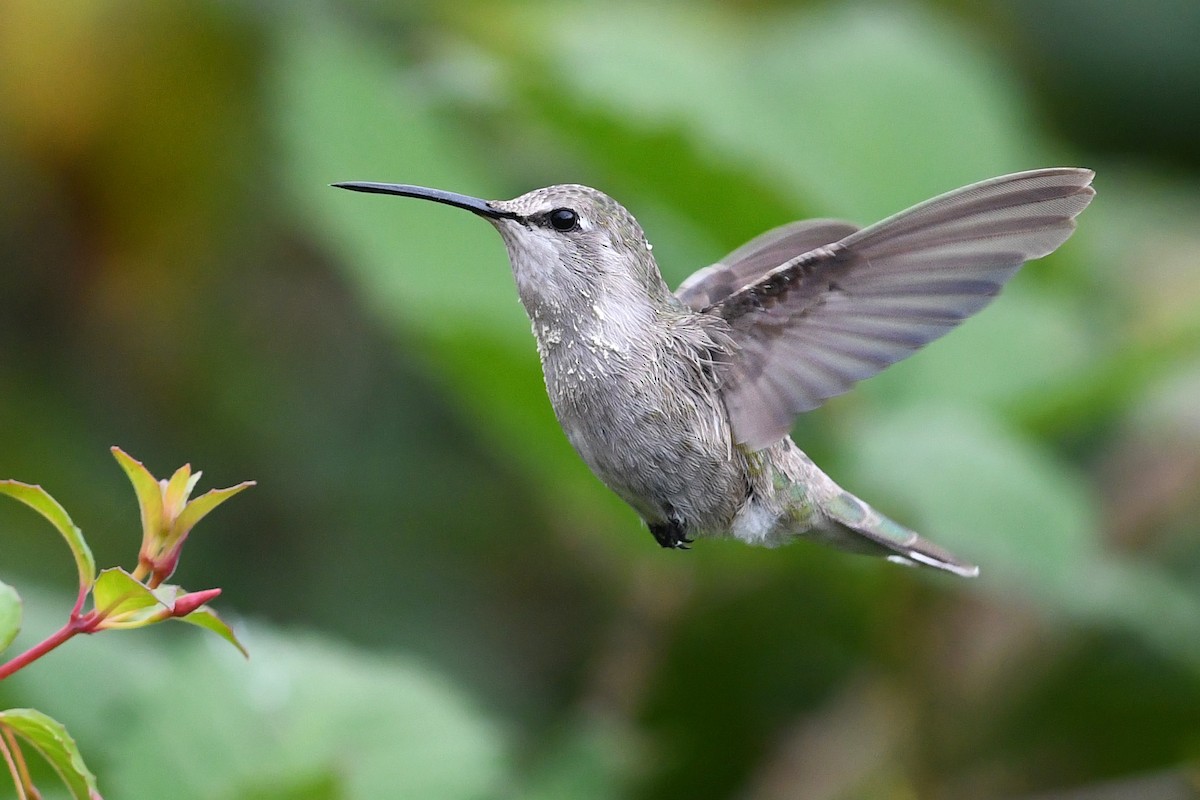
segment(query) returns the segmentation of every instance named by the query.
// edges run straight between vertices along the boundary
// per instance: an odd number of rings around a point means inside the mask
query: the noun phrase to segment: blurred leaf
[[[1027,135],[1017,91],[981,49],[973,47],[949,22],[912,7],[829,6],[797,13],[744,14],[719,6],[692,7],[685,15],[676,6],[619,3],[535,5],[515,23],[489,35],[513,57],[524,81],[553,80],[551,97],[563,98],[643,128],[682,129],[714,158],[752,167],[755,177],[801,199],[820,199],[821,216],[845,216],[865,224],[933,195],[972,181],[1027,167],[1036,146]],[[670,36],[632,36],[630,31],[670,31]],[[724,211],[718,197],[712,204],[715,219]],[[602,142],[592,142],[597,154],[604,153]]]
[[[943,338],[863,384],[858,390],[877,399],[878,404],[956,404],[977,408],[1005,408],[1024,401],[1033,403],[1058,387],[1073,385],[1098,362],[1082,310],[1076,304],[1032,287],[1024,280],[1017,280],[993,304]],[[1029,265],[1026,269],[1052,268],[1050,263]]]
[[[209,636],[84,636],[40,660],[37,670],[25,670],[0,683],[0,696],[17,696],[29,705],[52,707],[93,761],[103,758],[106,795],[119,798],[170,798],[182,800],[253,797],[337,798],[347,800],[402,797],[474,800],[501,795],[511,779],[509,733],[480,708],[480,704],[438,671],[405,656],[384,656],[311,634],[246,623],[239,633],[255,656],[249,662]],[[31,591],[29,629],[53,624],[43,607],[52,604]],[[105,675],[100,685],[86,675]]]
[[[26,484],[13,480],[0,480],[0,493],[6,494],[24,503],[40,513],[58,529],[70,548],[75,560],[81,588],[89,586],[95,578],[96,569],[91,551],[80,529],[75,526],[63,507],[39,486]]]
[[[21,629],[22,607],[20,597],[14,588],[0,580],[0,652],[4,651],[12,642]]]
[[[1097,508],[1084,483],[1065,465],[1057,463],[1034,443],[1023,441],[980,413],[950,404],[929,402],[918,408],[905,409],[864,420],[844,443],[854,479],[893,503],[908,503],[924,533],[981,566],[982,578],[1022,584],[1021,591],[1062,600],[1087,579],[1086,569],[1099,553]]]
[[[493,794],[506,783],[503,739],[499,728],[486,720],[460,692],[435,674],[408,661],[367,656],[315,638],[299,637],[284,639],[270,636],[252,641],[256,656],[249,686],[256,686],[269,677],[283,675],[288,682],[288,711],[282,716],[296,726],[288,741],[281,742],[283,754],[292,764],[354,765],[346,774],[347,796],[365,799],[390,796],[470,798]]]
[[[574,800],[599,800],[624,797],[629,794],[624,779],[630,759],[629,749],[633,731],[619,731],[598,721],[585,719],[574,723],[554,744],[550,752],[544,757],[518,795],[525,800],[558,800],[565,797]]]
[[[7,727],[19,735],[37,750],[52,766],[65,784],[75,800],[95,800],[99,797],[94,776],[85,765],[76,743],[61,724],[38,710],[24,708],[0,711],[0,727]]]
[[[501,337],[508,346],[525,348],[528,327],[517,304],[501,241],[486,222],[464,211],[415,200],[356,194],[328,186],[334,181],[371,180],[424,184],[487,197],[495,183],[495,172],[465,156],[465,142],[439,118],[405,73],[398,70],[383,51],[331,17],[297,14],[282,40],[275,73],[279,81],[277,116],[289,152],[286,178],[297,206],[344,256],[353,276],[371,290],[363,298],[378,310],[420,329],[444,335]]]
[[[888,504],[910,507],[910,521],[918,530],[967,559],[981,565],[981,581],[999,591],[1036,600],[1057,611],[1098,622],[1127,626],[1170,654],[1200,664],[1200,599],[1149,565],[1129,563],[1103,551],[1099,537],[1098,499],[1090,492],[1082,476],[1034,442],[1021,439],[984,415],[951,405],[930,403],[863,421],[844,442],[854,480],[846,482],[887,513]]]
[[[243,790],[239,796],[240,800],[345,800],[348,796],[344,789],[344,780],[337,775],[335,771],[331,771],[314,775],[294,775],[272,784]]]

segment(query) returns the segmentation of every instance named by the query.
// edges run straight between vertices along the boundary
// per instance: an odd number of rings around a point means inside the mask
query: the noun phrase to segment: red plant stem
[[[81,583],[80,588],[74,605],[71,612],[71,618],[74,619],[80,616],[85,602],[92,588],[92,583]]]
[[[50,652],[79,633],[88,633],[94,629],[97,619],[93,612],[82,616],[73,614],[66,624],[57,631],[38,644],[0,666],[0,681]]]

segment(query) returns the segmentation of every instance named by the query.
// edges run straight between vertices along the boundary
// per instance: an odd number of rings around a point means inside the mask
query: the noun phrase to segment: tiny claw
[[[667,549],[673,549],[690,550],[689,546],[695,540],[687,534],[684,522],[672,519],[665,523],[654,523],[649,525],[650,531],[660,546]]]

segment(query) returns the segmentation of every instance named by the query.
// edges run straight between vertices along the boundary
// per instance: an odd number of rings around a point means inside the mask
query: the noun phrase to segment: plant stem
[[[14,783],[15,788],[17,792],[17,800],[27,800],[27,796],[24,788],[21,771],[15,762],[13,753],[5,740],[8,737],[0,737],[0,751],[7,765]]]
[[[84,615],[72,614],[67,623],[57,631],[38,644],[0,666],[0,681],[53,650],[74,636],[80,633],[90,632],[95,626],[97,620],[94,612]]]
[[[31,800],[36,800],[40,799],[40,794],[34,787],[25,758],[15,735],[11,729],[4,727],[3,732],[3,739],[11,753],[11,758],[15,762],[20,779],[18,786],[20,792],[22,787],[29,787],[24,790],[31,794]]]
[[[71,614],[72,619],[79,617],[81,615],[84,604],[92,588],[92,584],[81,584],[76,601],[72,609]]]

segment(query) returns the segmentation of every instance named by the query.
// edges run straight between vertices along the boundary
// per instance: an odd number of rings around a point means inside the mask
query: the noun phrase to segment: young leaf
[[[206,606],[202,606],[186,616],[174,618],[209,630],[224,638],[235,647],[248,659],[248,652],[238,639],[228,624],[219,618],[214,611]]]
[[[223,489],[213,489],[188,503],[179,515],[172,531],[179,536],[184,536],[202,519],[210,512],[226,500],[246,489],[255,485],[255,481],[246,481],[235,486]]]
[[[0,727],[7,727],[24,739],[41,754],[54,769],[67,787],[73,800],[95,800],[100,797],[97,789],[95,776],[88,770],[74,741],[61,724],[39,711],[19,708],[0,711]]]
[[[15,589],[2,581],[0,581],[0,652],[4,651],[14,639],[21,628],[22,612],[21,600]]]
[[[80,529],[76,527],[63,507],[39,486],[22,483],[14,480],[0,480],[0,493],[6,494],[24,503],[40,513],[57,528],[67,542],[75,559],[81,588],[90,586],[95,577],[96,571],[94,559]]]
[[[131,481],[138,499],[143,527],[143,534],[146,541],[158,534],[162,527],[163,513],[163,496],[159,483],[146,468],[119,448],[114,446],[111,451]]]
[[[99,628],[126,628],[139,627],[152,623],[156,614],[161,618],[168,607],[147,587],[120,568],[110,568],[102,571],[96,581],[93,593],[95,609],[105,615],[105,620]]]
[[[195,484],[189,463],[185,464],[175,472],[162,490],[164,513],[164,517],[168,520],[173,520],[184,506],[191,489]],[[198,480],[199,472],[196,476]]]

